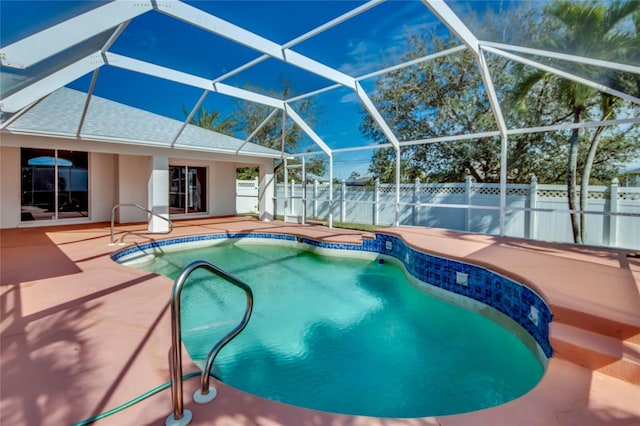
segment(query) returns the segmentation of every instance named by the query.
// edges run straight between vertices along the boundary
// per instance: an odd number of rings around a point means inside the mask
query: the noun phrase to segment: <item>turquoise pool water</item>
[[[182,268],[195,259],[205,259],[241,278],[253,288],[255,301],[254,312],[247,328],[221,351],[214,365],[214,374],[229,385],[254,394],[303,407],[338,413],[384,417],[419,417],[467,412],[497,405],[519,397],[536,385],[543,373],[543,366],[521,341],[505,329],[483,316],[426,294],[409,283],[400,267],[387,263],[343,257],[325,257],[292,247],[228,244],[169,253],[158,257],[144,269],[176,278]],[[183,289],[183,341],[190,355],[200,365],[215,342],[237,324],[244,313],[245,297],[242,291],[203,271],[195,271]]]

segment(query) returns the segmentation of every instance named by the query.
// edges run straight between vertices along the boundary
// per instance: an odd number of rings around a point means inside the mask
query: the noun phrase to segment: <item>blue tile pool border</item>
[[[370,252],[392,257],[402,263],[409,274],[422,282],[449,292],[470,298],[495,309],[513,319],[533,337],[548,359],[552,356],[553,352],[549,339],[549,324],[553,318],[550,308],[540,296],[528,287],[513,280],[484,267],[421,252],[409,246],[398,236],[376,233],[375,239],[363,238],[362,244],[323,242],[311,238],[285,234],[250,232],[248,233],[221,233],[182,237],[144,243],[124,249],[113,254],[112,259],[117,262],[126,256],[142,251],[178,244],[213,240],[253,238],[279,240],[302,243],[314,247],[326,249]],[[457,277],[463,273],[467,280],[464,285],[459,284]]]

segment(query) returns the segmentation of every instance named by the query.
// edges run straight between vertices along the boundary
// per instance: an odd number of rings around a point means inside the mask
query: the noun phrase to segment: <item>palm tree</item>
[[[555,1],[549,4],[546,10],[548,16],[556,19],[560,26],[560,31],[551,38],[539,41],[538,46],[550,50],[571,53],[579,56],[618,60],[637,54],[638,33],[621,31],[621,24],[628,18],[633,18],[637,23],[637,16],[640,12],[640,2],[636,0],[606,3],[593,1],[587,2]],[[552,73],[538,70],[530,73],[521,80],[514,91],[516,97],[524,107],[527,97],[540,82],[555,84],[561,101],[570,111],[574,123],[580,123],[586,111],[596,105],[595,97],[600,96],[600,110],[603,120],[614,115],[618,100],[593,88],[561,78]],[[580,140],[579,129],[572,129],[568,144],[567,173],[566,177],[569,206],[574,243],[584,243],[586,219],[584,215],[574,213],[578,208],[577,173],[578,156]],[[580,210],[586,209],[587,191],[591,170],[603,129],[599,127],[592,136],[582,178]],[[581,65],[576,65],[577,74],[585,67]]]
[[[220,111],[213,110],[209,112],[203,107],[200,108],[190,121],[191,124],[220,133],[230,135],[236,126],[236,122],[233,118],[229,117],[222,119]],[[188,111],[184,113],[188,116]]]

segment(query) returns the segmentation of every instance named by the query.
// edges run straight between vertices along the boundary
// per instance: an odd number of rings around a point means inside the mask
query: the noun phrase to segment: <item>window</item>
[[[84,152],[46,149],[21,148],[21,221],[44,220],[52,220],[88,217],[88,153]]]
[[[181,214],[207,212],[206,187],[206,168],[202,167],[174,166],[169,166],[170,186],[170,214]]]

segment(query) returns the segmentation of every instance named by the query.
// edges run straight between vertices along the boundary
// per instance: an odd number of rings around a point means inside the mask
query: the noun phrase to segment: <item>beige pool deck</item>
[[[1,338],[0,426],[68,425],[116,407],[169,380],[170,321],[169,298],[173,282],[167,278],[113,263],[109,255],[123,247],[109,245],[109,224],[98,224],[0,230]],[[386,419],[325,413],[294,407],[256,397],[218,383],[218,398],[206,405],[197,405],[191,400],[199,381],[193,378],[185,382],[185,407],[193,412],[193,425],[238,426],[301,426],[544,425],[640,425],[640,260],[626,257],[627,251],[546,243],[422,228],[389,228],[381,231],[399,235],[410,245],[424,251],[489,267],[533,288],[550,304],[554,317],[550,333],[555,352],[540,383],[526,395],[501,406],[466,414],[417,419]],[[293,234],[329,241],[361,242],[362,233],[341,229],[270,222],[240,217],[178,221],[172,234],[161,238],[208,233],[257,231]],[[172,409],[169,389],[95,423],[99,425],[162,425]],[[197,369],[183,350],[184,374]],[[117,226],[118,233],[146,228],[143,224]],[[148,239],[129,235],[126,246]]]

